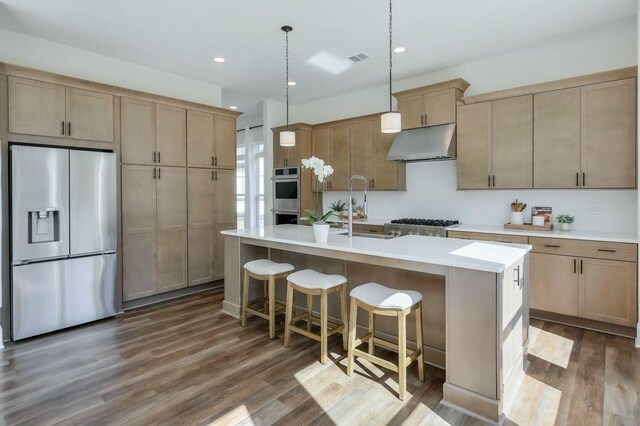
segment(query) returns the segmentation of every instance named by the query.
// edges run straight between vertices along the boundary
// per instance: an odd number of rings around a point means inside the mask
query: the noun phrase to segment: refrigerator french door
[[[105,152],[11,145],[12,312],[12,338],[16,340],[115,315],[116,309],[116,159],[113,153]]]

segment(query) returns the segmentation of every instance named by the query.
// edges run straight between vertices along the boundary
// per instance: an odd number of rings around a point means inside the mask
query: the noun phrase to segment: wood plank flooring
[[[278,330],[278,339],[269,341],[266,321],[251,317],[246,328],[240,327],[239,321],[221,313],[222,288],[153,306],[130,311],[118,317],[9,345],[0,354],[0,424],[129,425],[167,424],[320,425],[444,424],[475,425],[481,423],[441,404],[444,373],[435,367],[427,368],[425,383],[418,382],[416,367],[411,368],[407,383],[408,397],[403,403],[396,398],[397,376],[365,361],[358,361],[353,378],[346,377],[346,360],[337,334],[330,339],[330,360],[325,366],[319,363],[319,344],[298,335],[292,336],[291,348],[282,347],[282,325]],[[640,424],[640,351],[635,349],[631,340],[541,321],[532,321],[530,353],[531,365],[507,419],[507,424],[534,425]]]

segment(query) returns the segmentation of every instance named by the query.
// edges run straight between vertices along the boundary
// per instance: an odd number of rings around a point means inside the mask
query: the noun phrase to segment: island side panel
[[[446,282],[446,382],[443,388],[443,403],[461,408],[493,422],[498,422],[500,418],[500,408],[497,399],[498,385],[497,380],[498,372],[497,318],[498,314],[498,284],[499,274],[456,268],[448,268]]]

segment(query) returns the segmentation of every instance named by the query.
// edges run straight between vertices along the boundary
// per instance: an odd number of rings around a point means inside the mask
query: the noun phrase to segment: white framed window
[[[237,138],[237,176],[236,180],[237,190],[237,225],[239,229],[264,226],[265,210],[265,150],[262,126],[240,129]]]

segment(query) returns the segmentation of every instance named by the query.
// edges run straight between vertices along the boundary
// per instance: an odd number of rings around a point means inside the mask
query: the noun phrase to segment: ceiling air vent
[[[351,65],[352,64],[364,61],[365,60],[370,59],[369,55],[365,53],[360,53],[349,57],[342,60],[343,63]]]

